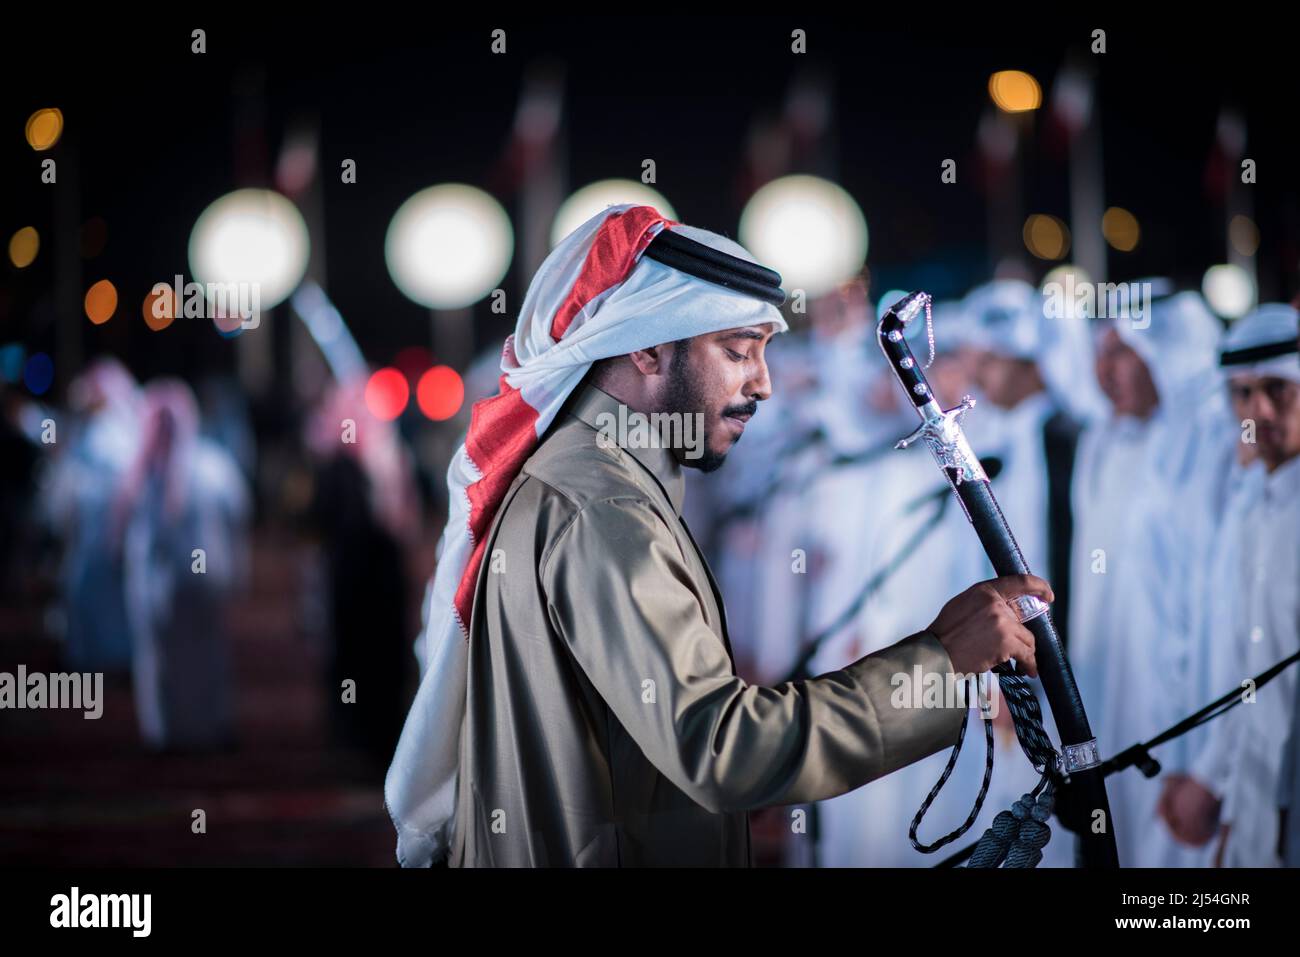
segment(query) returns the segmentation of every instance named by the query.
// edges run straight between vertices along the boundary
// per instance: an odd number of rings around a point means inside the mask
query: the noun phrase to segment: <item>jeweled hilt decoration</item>
[[[966,395],[955,408],[943,410],[933,393],[921,367],[917,363],[905,338],[906,327],[924,310],[929,324],[931,297],[925,292],[914,292],[896,304],[882,317],[878,329],[879,342],[892,369],[912,401],[922,421],[914,432],[896,444],[896,448],[907,448],[919,440],[924,440],[931,453],[955,487],[966,481],[988,481],[977,456],[972,451],[960,427],[961,418],[975,406],[975,399]]]

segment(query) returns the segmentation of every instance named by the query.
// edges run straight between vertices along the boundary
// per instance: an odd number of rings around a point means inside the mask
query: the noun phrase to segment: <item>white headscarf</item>
[[[1049,315],[1043,293],[1022,279],[993,280],[971,291],[962,303],[969,327],[968,335],[971,346],[1000,355],[1034,362],[1054,403],[1080,421],[1095,419],[1104,414],[1105,402],[1092,376],[1093,354],[1088,315],[1066,309],[1064,316]]]
[[[1225,353],[1281,343],[1295,344],[1297,339],[1298,314],[1296,308],[1280,303],[1266,303],[1233,324],[1229,330],[1223,344]],[[1284,378],[1300,382],[1300,356],[1294,349],[1288,353],[1244,364],[1236,364],[1223,367],[1224,374],[1249,373],[1254,375]]]
[[[544,261],[528,287],[514,334],[504,343],[500,394],[475,404],[465,444],[459,448],[448,470],[450,514],[440,545],[440,561],[426,597],[425,627],[417,648],[423,675],[385,781],[385,803],[398,832],[397,858],[405,866],[429,866],[449,850],[459,764],[459,734],[465,711],[468,667],[467,626],[486,536],[505,492],[565,402],[595,361],[698,335],[757,324],[771,324],[783,332],[788,326],[774,305],[699,279],[641,255],[664,227],[723,252],[754,262],[754,258],[737,243],[708,231],[674,223],[651,207],[626,204],[606,208],[565,238]]]
[[[968,334],[971,346],[1003,356],[1038,362],[1045,348],[1045,325],[1038,294],[1032,285],[1019,279],[993,280],[972,290],[962,302],[962,308],[971,324]]]
[[[1113,324],[1120,339],[1140,356],[1150,372],[1162,406],[1184,399],[1189,389],[1200,390],[1205,388],[1216,364],[1218,347],[1222,336],[1222,327],[1199,294],[1193,291],[1184,291],[1160,299],[1152,304],[1146,325],[1127,319],[1116,319]]]

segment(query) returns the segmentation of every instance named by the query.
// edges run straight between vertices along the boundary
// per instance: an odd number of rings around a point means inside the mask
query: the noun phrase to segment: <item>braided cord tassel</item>
[[[1026,756],[1042,776],[1034,790],[1015,802],[1010,810],[1000,812],[980,840],[967,865],[972,868],[1006,867],[1011,868],[1034,868],[1041,862],[1043,849],[1051,839],[1051,831],[1047,823],[1054,809],[1054,776],[1059,762],[1059,756],[1043,728],[1040,705],[1029,681],[1006,666],[999,666],[995,671],[1012,717],[1018,740]]]
[[[1011,715],[1018,741],[1026,756],[1042,776],[1033,790],[1014,803],[1011,809],[999,813],[979,841],[967,865],[972,868],[1034,868],[1041,862],[1043,849],[1052,838],[1048,822],[1054,810],[1055,775],[1059,766],[1059,756],[1043,726],[1041,710],[1037,697],[1027,678],[1017,674],[1006,664],[994,669]],[[926,797],[911,824],[908,836],[914,848],[922,853],[931,853],[960,837],[974,824],[985,802],[992,775],[995,748],[991,720],[985,717],[986,765],[983,780],[973,809],[960,827],[929,845],[921,844],[917,835],[920,824],[955,768],[969,722],[968,714],[949,760],[939,780]]]
[[[1059,756],[1043,727],[1041,709],[1036,695],[1028,679],[1016,674],[1009,666],[1001,665],[992,670],[998,675],[999,685],[1011,714],[1017,738],[1025,755],[1040,774],[1056,771],[1059,761]]]
[[[993,778],[993,722],[984,721],[984,779],[970,813],[960,827],[948,833],[932,844],[922,844],[917,838],[917,832],[923,819],[953,773],[953,768],[957,766],[957,759],[962,752],[962,741],[966,739],[966,727],[971,721],[968,713],[957,736],[957,744],[953,746],[953,752],[948,759],[948,763],[936,784],[930,790],[907,831],[907,837],[915,849],[924,854],[932,854],[946,844],[951,844],[974,826],[975,820],[984,806],[984,798],[988,793],[988,784]]]
[[[948,762],[938,781],[927,795],[912,822],[909,831],[909,839],[914,849],[924,853],[932,853],[962,836],[972,827],[981,812],[991,780],[994,756],[994,740],[991,720],[984,719],[986,746],[986,764],[980,790],[972,810],[962,825],[928,846],[919,842],[918,833],[921,822],[953,772],[960,754],[970,717],[968,713],[960,728],[958,738]],[[970,678],[967,685],[968,694],[977,687],[977,679]]]
[[[1022,796],[1009,811],[1000,812],[980,840],[967,864],[968,868],[1034,868],[1042,861],[1042,850],[1050,840],[1051,832],[1047,822],[1054,810],[1054,786],[1046,774],[1033,791]]]

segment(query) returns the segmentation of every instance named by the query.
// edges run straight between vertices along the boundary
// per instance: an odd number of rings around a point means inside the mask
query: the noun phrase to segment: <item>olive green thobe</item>
[[[509,488],[489,533],[470,622],[468,686],[450,864],[454,866],[661,865],[744,866],[750,864],[748,810],[830,799],[955,743],[965,707],[895,706],[891,678],[951,671],[951,661],[937,638],[925,631],[829,674],[772,687],[750,685],[736,675],[717,587],[680,514],[685,484],[680,467],[667,448],[619,448],[599,439],[600,413],[618,414],[617,400],[586,384],[575,394]]]

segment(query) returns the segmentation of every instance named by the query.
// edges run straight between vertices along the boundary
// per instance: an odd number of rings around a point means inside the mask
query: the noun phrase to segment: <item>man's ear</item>
[[[629,353],[628,357],[642,375],[653,375],[661,373],[665,368],[665,357],[661,345]]]

